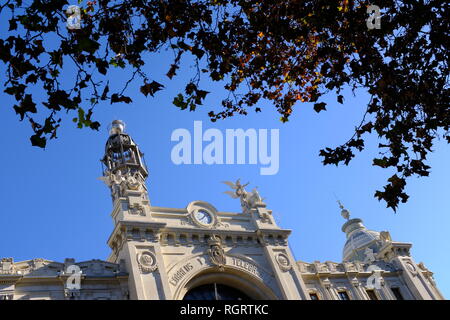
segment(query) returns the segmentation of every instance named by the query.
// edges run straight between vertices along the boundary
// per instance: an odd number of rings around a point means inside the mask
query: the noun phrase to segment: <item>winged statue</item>
[[[248,183],[242,185],[239,178],[235,183],[228,181],[222,182],[230,187],[235,191],[225,191],[224,193],[229,195],[231,198],[235,199],[240,198],[241,204],[244,210],[244,211],[252,208],[258,203],[262,202],[264,199],[259,194],[256,186],[251,192],[247,192],[244,188],[250,184]]]
[[[225,191],[224,193],[229,195],[230,196],[234,199],[240,198],[246,196],[247,192],[245,189],[246,186],[250,184],[248,183],[247,183],[243,185],[240,183],[240,179],[237,179],[235,183],[228,181],[224,181],[223,183],[231,187],[231,188],[236,191]]]

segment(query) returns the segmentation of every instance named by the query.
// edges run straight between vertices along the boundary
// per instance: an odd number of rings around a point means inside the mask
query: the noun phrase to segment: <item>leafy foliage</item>
[[[223,110],[209,113],[212,121],[248,112],[250,108],[261,111],[256,105],[262,99],[271,101],[280,114],[283,122],[288,121],[297,102],[311,102],[316,112],[326,111],[326,104],[318,99],[330,92],[336,92],[338,104],[345,102],[341,92],[343,88],[365,88],[372,95],[364,117],[351,138],[341,146],[320,150],[324,164],[348,164],[358,151],[364,150],[364,134],[375,132],[384,143],[380,145],[380,158],[374,159],[373,165],[383,168],[392,168],[396,171],[382,191],[377,191],[374,195],[395,210],[401,200],[406,203],[405,178],[413,175],[426,176],[431,168],[424,163],[436,137],[443,136],[450,142],[449,127],[448,45],[450,28],[448,6],[441,0],[404,1],[380,0],[376,3],[382,10],[381,29],[368,30],[366,23],[368,2],[343,0],[189,0],[155,0],[89,1],[82,9],[82,29],[68,31],[64,24],[66,18],[64,11],[68,3],[64,0],[34,0],[28,5],[19,0],[8,0],[0,6],[1,21],[9,20],[9,36],[0,40],[0,59],[6,67],[5,93],[14,97],[17,102],[13,107],[21,120],[28,118],[34,132],[31,143],[44,148],[48,138],[55,138],[60,122],[60,111],[77,112],[77,117],[73,119],[79,127],[99,128],[100,124],[92,119],[94,107],[102,101],[132,103],[132,98],[123,95],[130,82],[140,78],[143,83],[140,89],[143,94],[153,96],[165,87],[142,72],[145,62],[144,55],[168,48],[174,52],[174,60],[166,74],[169,79],[175,78],[184,55],[193,56],[196,73],[182,92],[172,101],[176,107],[193,111],[202,104],[208,92],[201,89],[201,76],[206,75],[210,80],[223,82],[228,94],[222,101]],[[121,91],[110,93],[109,83],[104,84],[112,68],[130,68],[134,72]],[[61,74],[66,63],[75,66],[77,72],[72,87],[63,88]],[[29,91],[30,87],[41,89],[44,100],[40,104]],[[49,113],[41,125],[32,118],[38,114],[38,103],[41,110]],[[46,41],[47,37],[56,37],[59,46],[47,50]]]

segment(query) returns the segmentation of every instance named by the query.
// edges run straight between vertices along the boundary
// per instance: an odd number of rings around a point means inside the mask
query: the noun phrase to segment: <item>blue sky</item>
[[[138,84],[130,86],[128,93],[134,100],[132,104],[99,105],[94,115],[103,125],[99,132],[78,128],[69,120],[76,115],[67,115],[56,140],[49,142],[45,150],[30,146],[29,137],[32,133],[28,122],[19,122],[12,108],[14,102],[5,93],[0,93],[2,128],[0,139],[3,169],[0,185],[0,224],[1,230],[0,257],[12,257],[17,261],[41,257],[62,262],[68,256],[80,261],[91,259],[106,259],[110,251],[106,242],[114,226],[110,215],[112,206],[108,188],[97,178],[101,175],[100,161],[108,134],[106,125],[114,119],[122,119],[127,125],[127,131],[137,142],[144,153],[151,174],[147,182],[151,205],[183,208],[192,200],[206,200],[222,211],[239,211],[239,202],[222,193],[228,188],[220,181],[241,179],[252,187],[257,186],[281,227],[291,229],[290,245],[297,260],[308,261],[341,261],[345,236],[340,229],[344,222],[336,201],[337,196],[350,211],[352,216],[361,218],[369,229],[390,231],[394,241],[412,242],[412,255],[416,262],[422,261],[434,273],[438,286],[446,297],[450,296],[450,279],[447,275],[450,262],[450,244],[448,235],[450,199],[448,192],[450,148],[445,141],[437,142],[427,164],[433,168],[429,178],[413,178],[408,181],[407,191],[411,196],[407,204],[401,204],[396,214],[373,197],[375,190],[382,187],[392,173],[371,165],[379,142],[375,136],[368,138],[366,149],[347,166],[323,166],[318,153],[321,148],[335,146],[347,140],[363,114],[368,97],[364,91],[344,93],[345,101],[343,105],[337,104],[334,95],[327,96],[328,110],[319,114],[313,111],[311,104],[297,104],[290,121],[284,125],[278,120],[279,116],[268,103],[261,103],[262,113],[239,116],[214,123],[209,122],[207,112],[220,107],[220,101],[226,94],[221,87],[205,82],[206,90],[210,91],[204,106],[196,112],[181,111],[170,103],[190,77],[189,67],[172,81],[164,76],[168,69],[170,52],[150,57],[146,70],[152,78],[167,87],[154,98],[146,98],[139,93]],[[204,129],[215,128],[220,130],[240,128],[280,129],[280,167],[277,175],[261,176],[257,165],[174,165],[170,159],[171,150],[176,143],[169,140],[174,129],[183,128],[193,131],[194,120],[202,120]],[[118,70],[108,78],[113,86],[123,77],[124,71]],[[0,79],[4,78],[2,65]]]

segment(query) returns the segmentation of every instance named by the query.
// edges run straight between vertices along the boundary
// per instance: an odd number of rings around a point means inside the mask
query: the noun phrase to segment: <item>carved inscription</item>
[[[255,275],[260,278],[262,278],[262,277],[256,265],[253,264],[245,261],[241,259],[233,257],[231,257],[232,263],[234,266],[244,269],[249,272]]]
[[[180,267],[176,269],[169,274],[169,282],[172,286],[176,286],[184,280],[207,266],[214,266],[209,259],[206,258],[206,256],[201,256],[196,259],[186,263]],[[234,267],[242,270],[255,276],[265,282],[268,283],[273,279],[261,269],[255,263],[249,262],[237,257],[232,257],[228,256],[226,259],[226,265]]]
[[[177,285],[179,281],[180,281],[188,274],[193,270],[194,266],[189,262],[184,265],[176,271],[175,272],[171,277],[169,281],[173,286]]]

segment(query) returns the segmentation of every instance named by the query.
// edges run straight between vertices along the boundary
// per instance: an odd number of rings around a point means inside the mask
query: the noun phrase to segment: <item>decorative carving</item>
[[[427,268],[426,267],[423,262],[420,262],[418,265],[419,268],[424,271],[429,272],[431,271]]]
[[[140,269],[142,273],[148,273],[156,271],[158,267],[156,261],[156,257],[153,252],[148,251],[144,251],[144,252],[138,254],[137,257],[138,264]]]
[[[128,174],[126,177],[126,184],[128,188],[128,189],[135,190],[139,190],[142,184],[142,181],[140,181],[139,176],[140,175],[136,172],[134,175]]]
[[[356,288],[360,286],[360,283],[357,277],[356,276],[352,278],[351,281],[352,285]]]
[[[366,248],[364,252],[364,260],[362,262],[365,264],[370,264],[377,260],[376,259],[373,249],[369,248]]]
[[[337,272],[337,265],[339,264],[335,263],[331,262],[332,261],[327,261],[326,263],[331,273],[336,272]]]
[[[145,208],[140,204],[135,203],[128,208],[130,209],[129,211],[131,215],[138,215],[145,216]]]
[[[144,181],[141,176],[138,172],[133,173],[129,172],[124,174],[119,170],[114,173],[106,170],[105,175],[99,178],[101,180],[110,188],[113,196],[115,198],[123,196],[125,194],[125,190],[140,191],[145,191]]]
[[[249,207],[252,208],[256,207],[257,204],[263,202],[263,198],[260,195],[257,189],[259,187],[254,187],[256,188],[253,188],[252,192],[249,193],[247,198],[248,198],[247,202]]]
[[[291,264],[288,256],[284,253],[278,253],[275,258],[279,266],[282,271],[286,272],[292,269],[292,264]]]
[[[418,273],[416,267],[409,261],[408,260],[405,264],[407,269],[411,272],[411,274],[415,276]]]
[[[45,259],[40,258],[36,258],[32,260],[32,266],[33,270],[34,270],[44,267],[46,264],[44,260]]]
[[[416,270],[413,264],[409,262],[407,262],[406,265],[408,269],[412,272],[415,272]]]
[[[265,212],[258,212],[258,217],[263,221],[261,222],[268,223],[272,223],[270,217],[270,213],[267,211],[263,211]]]
[[[219,267],[219,270],[223,271],[223,267],[226,263],[226,259],[224,250],[221,243],[221,239],[217,236],[216,235],[212,235],[208,240],[208,245],[209,243],[210,247],[207,252],[209,256],[211,262],[215,265]]]
[[[328,264],[317,262],[313,263],[315,264],[316,272],[320,273],[324,272],[325,273],[329,273],[330,271],[327,265]]]
[[[13,258],[2,258],[0,261],[0,274],[11,274],[15,273],[15,268],[13,260]]]
[[[217,227],[221,227],[228,228],[230,227],[229,223],[225,223],[220,221],[219,220],[215,226]]]
[[[347,263],[344,263],[344,267],[346,272],[357,272],[357,269],[354,263],[349,262],[345,262]]]
[[[323,286],[328,290],[330,290],[332,286],[332,284],[328,277],[324,277],[326,278],[323,278],[322,283]]]
[[[104,176],[98,178],[98,179],[103,181],[108,187],[112,187],[114,185],[119,185],[122,181],[122,176],[120,171],[118,171],[115,173],[111,173],[111,172],[107,170]]]
[[[389,232],[387,231],[381,231],[380,234],[380,238],[383,244],[392,242],[392,239]]]

